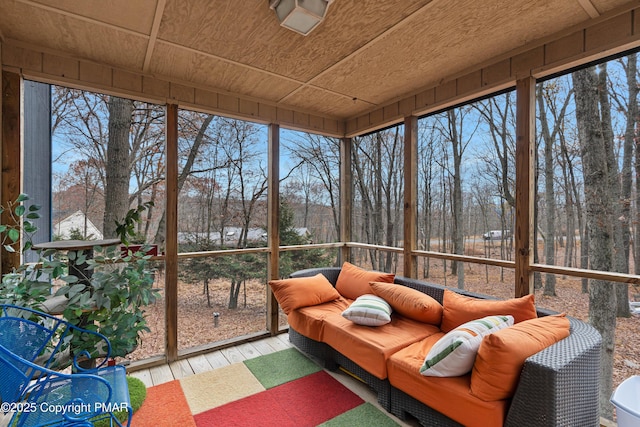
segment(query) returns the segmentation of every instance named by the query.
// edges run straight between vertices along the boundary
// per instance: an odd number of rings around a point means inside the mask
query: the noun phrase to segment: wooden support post
[[[2,132],[1,139],[2,165],[0,202],[4,207],[9,202],[15,201],[21,191],[21,98],[22,80],[20,74],[2,71],[2,89],[1,114]],[[0,259],[2,274],[8,273],[20,265],[21,254],[19,250],[12,253],[2,249]],[[6,224],[11,222],[6,211],[1,218],[2,223]]]
[[[177,360],[178,356],[178,244],[177,236],[178,208],[178,106],[174,104],[167,104],[166,135],[166,227],[165,254],[165,305],[166,353],[168,363]]]
[[[404,231],[403,257],[404,261],[404,276],[412,278],[417,278],[417,259],[411,252],[416,249],[417,231],[417,176],[418,172],[417,157],[417,117],[413,116],[405,117],[404,126]]]
[[[268,150],[268,206],[267,213],[268,241],[269,251],[267,255],[267,276],[269,280],[274,280],[279,279],[279,247],[280,243],[279,234],[279,172],[280,165],[279,160],[280,145],[279,143],[280,129],[278,124],[270,124],[268,130],[269,137]],[[277,333],[279,328],[279,313],[278,304],[272,292],[270,290],[267,294],[267,329],[273,335]]]
[[[517,97],[516,108],[516,190],[515,249],[515,296],[518,297],[533,293],[533,274],[530,268],[533,260],[533,245],[535,185],[534,169],[535,165],[535,87],[536,81],[532,76],[516,81],[516,93]]]
[[[352,142],[351,138],[342,138],[340,146],[340,176],[339,180],[340,184],[340,234],[339,238],[342,243],[351,241],[352,235],[351,231],[352,225],[352,170],[351,166],[352,150]],[[350,248],[343,246],[340,250],[340,263],[351,261]]]

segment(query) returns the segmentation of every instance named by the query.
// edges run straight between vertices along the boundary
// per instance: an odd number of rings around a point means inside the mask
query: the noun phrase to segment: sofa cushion
[[[425,376],[447,377],[464,375],[470,372],[473,366],[479,346],[484,336],[509,326],[513,325],[514,319],[510,316],[489,316],[468,322],[449,332],[436,342],[426,356],[423,364],[420,369],[420,373]]]
[[[523,297],[504,300],[486,300],[465,296],[449,290],[445,288],[443,299],[443,315],[441,327],[442,331],[446,333],[469,321],[491,315],[512,315],[515,323],[535,318],[537,317],[533,294],[527,295]]]
[[[374,293],[388,302],[394,310],[404,316],[418,321],[435,325],[440,325],[442,318],[443,309],[441,304],[433,298],[424,293],[406,286],[389,283],[379,282],[371,282],[370,285]]]
[[[324,329],[324,320],[329,316],[336,316],[340,317],[342,312],[348,308],[351,301],[341,297],[337,299],[317,305],[305,307],[301,307],[290,312],[287,317],[288,324],[296,331],[301,334],[316,341],[322,341]]]
[[[509,400],[487,402],[480,399],[469,392],[470,382],[470,374],[454,377],[427,377],[417,374],[428,351],[443,334],[439,333],[412,344],[391,355],[388,361],[388,378],[392,386],[411,396],[417,400],[463,425],[473,427],[502,426],[507,412]]]
[[[311,306],[334,300],[340,298],[340,295],[329,281],[321,273],[311,277],[292,278],[279,280],[270,280],[269,284],[274,294],[284,313],[288,315],[291,311],[301,307]]]
[[[385,300],[375,295],[370,294],[366,294],[357,298],[342,314],[343,317],[350,320],[356,324],[368,326],[378,326],[386,324],[391,321],[392,308]]]
[[[510,398],[515,391],[523,365],[527,358],[549,346],[568,336],[570,332],[570,322],[563,314],[554,316],[546,316],[521,322],[511,327],[498,331],[483,338],[472,370],[471,381],[471,393],[484,401],[492,401]]]
[[[390,355],[412,343],[439,332],[438,326],[426,324],[394,314],[390,323],[373,328],[356,324],[340,316],[327,316],[324,321],[323,343],[324,342],[374,376],[382,380],[387,377],[386,364]]]
[[[347,262],[344,262],[336,283],[336,288],[338,292],[346,298],[354,300],[360,296],[366,294],[374,293],[369,284],[371,282],[383,282],[392,283],[395,277],[394,274],[375,271],[368,271]]]

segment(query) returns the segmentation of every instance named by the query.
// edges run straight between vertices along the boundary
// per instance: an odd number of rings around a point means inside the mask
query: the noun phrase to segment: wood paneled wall
[[[74,58],[60,56],[54,53],[35,50],[31,47],[14,44],[5,44],[2,53],[2,68],[20,74],[25,78],[48,83],[56,84],[162,104],[175,103],[183,108],[266,124],[273,123],[292,129],[339,137],[345,134],[344,123],[334,118],[320,116],[301,111],[296,111],[262,101],[238,96],[204,87],[197,87],[188,82],[168,80],[141,73],[137,73]]]

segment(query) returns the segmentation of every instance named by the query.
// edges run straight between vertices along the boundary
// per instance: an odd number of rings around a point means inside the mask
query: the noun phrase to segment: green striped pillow
[[[483,337],[494,332],[514,324],[514,316],[506,315],[490,316],[468,322],[451,331],[438,340],[429,351],[419,372],[425,376],[445,377],[465,375],[470,372]]]
[[[392,308],[385,300],[377,296],[369,294],[365,294],[357,298],[342,314],[342,316],[359,325],[372,326],[379,326],[389,323],[391,319]]]

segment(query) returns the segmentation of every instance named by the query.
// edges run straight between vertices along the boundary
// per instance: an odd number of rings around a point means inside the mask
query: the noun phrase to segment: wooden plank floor
[[[259,356],[269,354],[281,350],[292,347],[287,334],[280,334],[280,335],[249,343],[245,343],[213,352],[184,359],[168,364],[131,372],[130,375],[139,379],[144,382],[147,387],[150,387],[170,381],[187,377],[196,374],[201,373]]]
[[[288,334],[282,334],[249,343],[245,343],[240,345],[177,361],[170,364],[157,366],[152,368],[134,371],[128,374],[141,380],[149,387],[196,374],[201,373],[259,356],[268,354],[288,348],[293,347],[289,340]],[[376,393],[365,384],[339,370],[335,372],[327,372],[364,400],[374,405],[384,412],[377,401]],[[389,414],[400,426],[413,427],[420,426],[416,420],[404,422]]]

